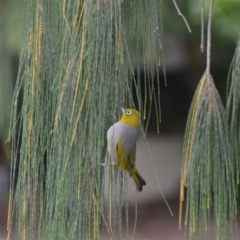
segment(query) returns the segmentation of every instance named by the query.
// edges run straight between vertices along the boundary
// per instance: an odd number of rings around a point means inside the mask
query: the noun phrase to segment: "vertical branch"
[[[205,9],[204,0],[202,0],[202,4],[201,15],[201,44],[200,46],[201,52],[204,52],[205,45],[204,42],[204,21],[205,23],[204,19],[205,13]]]
[[[214,0],[211,0],[210,4],[209,13],[208,23],[207,36],[207,59],[206,74],[210,74],[210,67],[211,51],[211,28],[212,18],[213,8]]]

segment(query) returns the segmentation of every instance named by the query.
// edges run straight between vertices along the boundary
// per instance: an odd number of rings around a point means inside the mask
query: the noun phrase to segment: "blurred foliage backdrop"
[[[188,0],[186,1],[178,1],[179,7],[189,23],[193,33],[188,32],[184,23],[177,14],[177,13],[171,0],[163,3],[162,17],[163,21],[163,36],[165,40],[165,50],[166,59],[170,58],[169,69],[167,73],[169,77],[168,85],[173,86],[173,84],[182,86],[186,92],[185,96],[188,102],[183,102],[187,106],[182,106],[181,109],[184,114],[177,116],[182,124],[180,124],[180,131],[183,131],[186,120],[186,110],[182,108],[188,109],[190,100],[199,79],[205,66],[205,55],[200,52],[201,26],[201,1],[196,1]],[[1,63],[0,68],[1,73],[0,76],[0,105],[1,109],[0,114],[0,129],[2,142],[6,140],[10,115],[11,103],[14,85],[16,79],[18,68],[18,60],[22,41],[23,11],[24,0],[15,1],[13,0],[3,0],[0,4],[0,52],[1,50],[0,59]],[[212,32],[213,36],[212,55],[212,69],[213,75],[219,77],[219,81],[215,82],[219,90],[224,102],[226,95],[226,78],[229,67],[234,51],[239,32],[239,17],[238,13],[239,3],[237,0],[217,0],[214,9],[214,18]],[[173,58],[180,58],[174,55],[180,54],[179,47],[184,49],[182,58],[183,62],[187,61],[187,67],[185,64],[180,71],[177,66],[171,63]],[[179,82],[171,83],[171,79],[176,71],[180,72],[179,77]],[[168,119],[171,115],[167,111],[161,117],[172,123],[172,119]],[[162,95],[166,94],[171,95],[172,91],[170,89],[162,89]],[[165,126],[168,130],[173,129],[178,130],[174,127],[175,123],[171,127]],[[171,104],[170,100],[165,103],[161,103],[167,108],[168,103]],[[168,40],[172,45],[166,44]],[[183,66],[180,61],[178,66]],[[171,50],[171,48],[175,50],[174,54]]]
[[[189,33],[184,23],[178,15],[172,1],[165,1],[161,4],[157,5],[157,13],[162,13],[160,17],[163,21],[163,26],[164,48],[167,73],[167,78],[168,88],[161,88],[162,112],[162,119],[163,123],[160,127],[160,132],[166,124],[166,129],[172,129],[183,132],[191,99],[204,70],[206,63],[206,56],[200,52],[201,26],[201,1],[186,0],[188,1],[178,1],[179,7],[189,23],[192,33]],[[7,138],[10,119],[13,92],[18,70],[18,59],[20,55],[22,40],[25,38],[23,28],[23,17],[27,10],[23,10],[24,1],[4,0],[0,2],[0,139],[1,149],[5,149],[5,142]],[[225,0],[215,0],[212,31],[212,72],[217,88],[220,92],[221,100],[225,103],[227,78],[230,63],[234,53],[240,29],[239,12],[240,5],[239,1],[235,0],[223,1]],[[134,43],[136,40],[129,35],[130,40],[129,49],[132,56],[134,56],[133,63],[149,67],[152,63],[149,58],[151,53],[146,46],[144,54],[138,52]],[[174,59],[179,59],[179,54],[181,59],[173,65]],[[185,50],[182,57],[180,55],[182,47]],[[184,104],[186,106],[176,106],[177,102]],[[125,18],[125,24],[133,20]],[[139,31],[139,35],[144,35],[146,32]],[[164,86],[164,80],[162,75],[162,81],[161,86]],[[184,92],[179,95],[179,88]],[[207,11],[208,1],[206,1],[206,13]],[[178,109],[185,110],[178,113]],[[185,64],[180,63],[182,58]],[[114,172],[109,175],[114,177]],[[154,53],[152,58],[156,60]],[[119,189],[114,189],[117,193]],[[68,214],[67,209],[64,214]],[[183,101],[184,97],[187,101]]]

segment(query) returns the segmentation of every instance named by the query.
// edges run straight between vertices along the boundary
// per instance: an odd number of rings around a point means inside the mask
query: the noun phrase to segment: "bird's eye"
[[[132,113],[132,111],[130,110],[126,110],[125,114],[126,112],[126,115],[131,115]]]

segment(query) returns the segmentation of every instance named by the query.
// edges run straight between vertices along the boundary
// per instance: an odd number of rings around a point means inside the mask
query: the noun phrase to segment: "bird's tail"
[[[136,186],[138,191],[140,192],[142,191],[142,187],[147,184],[146,183],[145,181],[139,173],[136,167],[134,167],[132,175],[132,177]]]

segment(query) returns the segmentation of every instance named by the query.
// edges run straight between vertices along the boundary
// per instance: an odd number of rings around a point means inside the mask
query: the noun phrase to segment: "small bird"
[[[132,108],[126,108],[121,107],[121,111],[123,112],[121,119],[116,123],[109,128],[107,134],[108,152],[114,163],[121,169],[129,172],[130,177],[132,177],[136,185],[138,191],[142,191],[142,187],[147,184],[146,183],[139,173],[136,167],[136,143],[139,136],[140,128],[140,115],[138,111]]]

